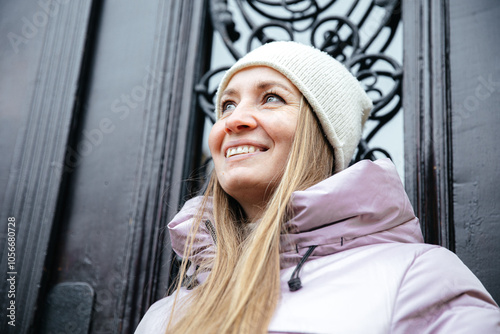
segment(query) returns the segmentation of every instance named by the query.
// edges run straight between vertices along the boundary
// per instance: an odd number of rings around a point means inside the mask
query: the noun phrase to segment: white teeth
[[[237,147],[229,148],[226,153],[226,158],[228,158],[234,155],[240,154],[253,153],[259,150],[254,147],[255,146],[239,146]]]

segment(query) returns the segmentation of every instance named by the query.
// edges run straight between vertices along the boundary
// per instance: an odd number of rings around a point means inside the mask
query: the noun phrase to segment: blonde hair
[[[326,139],[316,118],[306,100],[302,97],[294,141],[285,167],[276,177],[281,179],[270,199],[260,220],[252,230],[247,229],[243,211],[237,202],[224,192],[213,172],[208,190],[205,194],[205,203],[208,196],[213,196],[213,210],[216,232],[216,254],[210,263],[199,264],[199,271],[211,271],[206,281],[194,289],[182,305],[177,305],[177,295],[170,316],[167,333],[266,333],[280,296],[280,236],[284,222],[291,218],[289,204],[293,191],[303,190],[330,176],[334,165],[333,152]],[[201,221],[201,212],[185,246],[186,255],[181,266],[180,277],[185,276],[189,254]],[[177,293],[182,285],[184,279],[180,279],[177,286]]]

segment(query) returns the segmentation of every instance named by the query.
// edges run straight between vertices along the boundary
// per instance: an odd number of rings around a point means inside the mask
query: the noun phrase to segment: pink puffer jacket
[[[295,192],[292,201],[295,218],[285,224],[291,233],[282,241],[281,299],[268,328],[271,333],[500,333],[500,309],[476,277],[453,253],[439,246],[424,244],[419,224],[393,164],[387,158],[374,162],[362,161],[304,191]],[[169,225],[173,249],[181,256],[193,217],[197,212],[201,198],[196,198],[187,202]],[[170,296],[154,304],[148,311],[137,329],[136,333],[164,333],[172,301]],[[206,226],[202,225],[192,262],[196,263],[201,258],[215,255],[213,240]],[[288,284],[295,269],[295,283],[302,287],[296,291]],[[204,214],[204,219],[212,221],[210,202]],[[301,268],[296,264],[305,262]],[[183,290],[181,296],[190,292]]]

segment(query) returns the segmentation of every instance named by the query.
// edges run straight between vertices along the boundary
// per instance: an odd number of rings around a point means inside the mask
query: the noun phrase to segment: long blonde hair
[[[306,100],[302,97],[295,136],[286,166],[276,177],[281,179],[255,228],[248,230],[244,214],[237,202],[224,192],[213,173],[204,200],[213,195],[213,210],[217,242],[215,257],[208,263],[199,264],[199,271],[211,271],[206,281],[192,291],[188,299],[178,306],[177,294],[170,316],[167,333],[266,333],[280,296],[280,239],[283,223],[290,219],[289,204],[293,192],[307,188],[330,176],[334,165],[333,152],[322,132],[318,122]],[[189,254],[201,221],[201,213],[185,246],[185,256],[181,266],[180,277],[185,277]],[[184,282],[182,278],[177,286],[177,293]]]

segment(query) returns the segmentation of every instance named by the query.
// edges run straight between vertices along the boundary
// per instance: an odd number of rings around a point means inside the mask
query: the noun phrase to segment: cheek
[[[287,147],[291,148],[294,138],[296,130],[296,124],[297,123],[292,120],[288,120],[286,121],[281,123],[279,126],[275,127],[274,135],[275,139],[275,142],[279,143],[285,147]]]
[[[225,133],[224,130],[223,126],[221,126],[220,122],[216,122],[213,126],[209,134],[208,143],[210,151],[213,157],[219,153],[220,152]]]
[[[295,136],[296,127],[296,123],[294,122],[290,122],[286,128],[284,128],[280,135],[281,145],[282,149],[281,150],[281,159],[285,161],[282,162],[285,163],[291,151],[293,145],[293,141]]]

